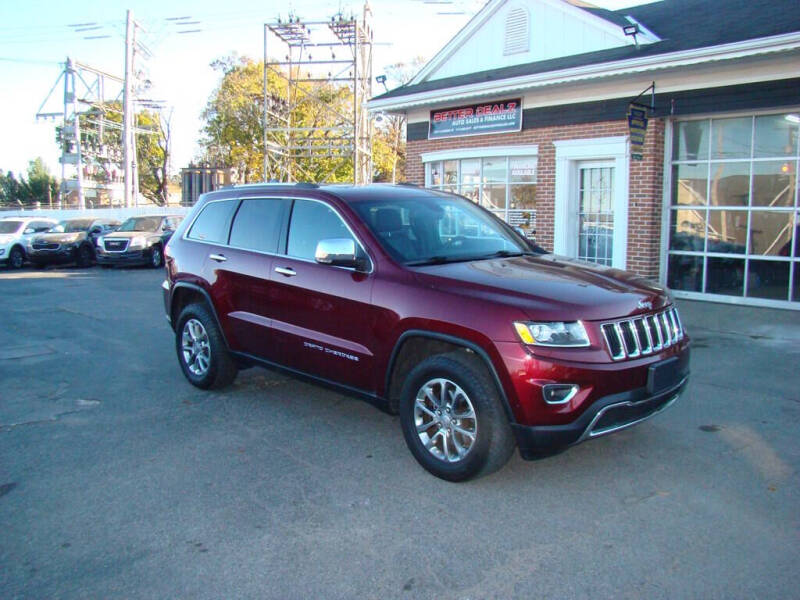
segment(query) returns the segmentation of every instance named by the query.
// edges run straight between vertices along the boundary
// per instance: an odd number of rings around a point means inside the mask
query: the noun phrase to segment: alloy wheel
[[[416,395],[414,406],[414,424],[421,443],[432,455],[440,460],[451,463],[459,462],[465,458],[475,445],[477,437],[477,418],[471,400],[461,387],[450,379],[442,378],[435,378],[422,385]]]
[[[184,362],[189,371],[194,375],[200,377],[204,375],[209,369],[211,357],[211,353],[208,334],[202,323],[198,319],[190,318],[184,325],[181,338],[181,349]]]

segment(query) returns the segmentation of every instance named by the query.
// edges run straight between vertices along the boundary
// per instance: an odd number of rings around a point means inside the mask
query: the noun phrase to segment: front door
[[[575,205],[577,210],[576,218],[577,228],[577,258],[583,260],[611,267],[613,260],[614,236],[614,176],[615,168],[613,162],[583,162],[578,164],[577,175],[577,201]]]
[[[355,238],[339,214],[326,203],[308,199],[294,200],[289,225],[286,253],[274,259],[271,275],[271,292],[272,330],[277,351],[281,354],[281,363],[303,372],[362,390],[371,389],[373,380],[375,312],[371,303],[372,275],[351,269],[316,263],[314,257],[317,243],[323,239]]]

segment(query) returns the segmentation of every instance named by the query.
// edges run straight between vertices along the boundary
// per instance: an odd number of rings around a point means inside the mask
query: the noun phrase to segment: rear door
[[[270,275],[292,201],[284,198],[246,198],[241,201],[232,222],[228,244],[223,253],[226,260],[217,267],[218,282],[221,274],[230,298],[230,309],[227,315],[231,336],[235,341],[237,350],[272,361],[281,362],[281,357],[277,351],[272,328],[271,313],[272,299],[270,291]]]
[[[363,253],[363,248],[342,217],[330,204],[319,200],[299,199],[293,201],[284,253],[275,258],[271,272],[270,308],[277,352],[282,363],[295,369],[335,382],[364,390],[370,390],[374,363],[374,340],[375,312],[371,304],[372,268],[366,273],[353,269],[320,264],[313,259],[317,244],[321,239],[352,238]]]

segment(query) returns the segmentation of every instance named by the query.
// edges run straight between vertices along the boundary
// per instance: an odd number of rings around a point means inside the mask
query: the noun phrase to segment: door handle
[[[296,275],[298,273],[291,268],[275,267],[275,272],[279,273],[288,277],[292,277]]]
[[[218,262],[223,262],[227,261],[227,259],[224,255],[220,254],[212,254],[208,256],[210,259],[215,261]]]

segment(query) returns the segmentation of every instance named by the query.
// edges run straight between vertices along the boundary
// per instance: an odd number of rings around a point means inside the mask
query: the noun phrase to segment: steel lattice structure
[[[315,175],[305,172],[298,159],[332,157],[334,161],[318,183],[326,181],[341,164],[352,160],[355,184],[370,183],[372,174],[372,123],[365,106],[372,93],[372,31],[369,23],[370,9],[366,4],[362,18],[338,14],[326,21],[304,21],[294,16],[264,25],[264,179],[276,178],[287,182],[320,178],[319,174]],[[291,122],[299,102],[312,102],[314,111],[325,116],[325,127],[309,127]],[[303,83],[324,84],[347,88],[349,92],[348,112],[342,111],[320,96],[323,86],[304,86]],[[269,32],[277,40],[283,60],[270,60],[268,52]],[[286,97],[279,90],[269,89],[268,73],[274,73],[286,86]]]

